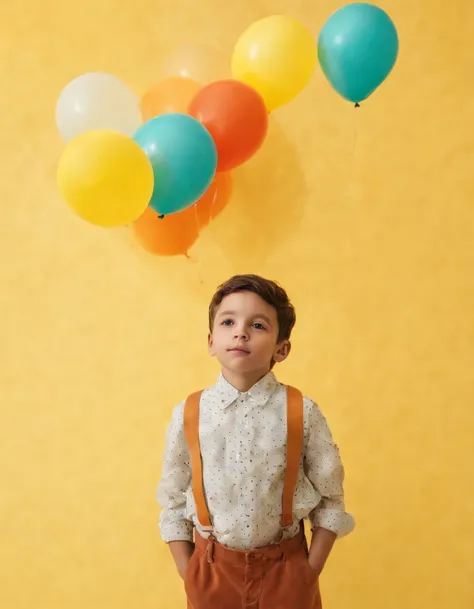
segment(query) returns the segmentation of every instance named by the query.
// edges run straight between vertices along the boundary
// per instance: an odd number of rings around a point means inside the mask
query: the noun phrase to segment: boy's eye
[[[221,325],[229,327],[234,325],[234,321],[231,319],[226,319],[221,322]],[[254,328],[258,330],[265,330],[265,328],[262,323],[256,322],[251,326]]]

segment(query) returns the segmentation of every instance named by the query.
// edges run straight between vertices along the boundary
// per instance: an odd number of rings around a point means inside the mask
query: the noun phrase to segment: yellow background
[[[474,20],[471,0],[383,0],[380,5],[391,13],[399,31],[402,49],[396,69],[382,88],[357,111],[333,93],[318,68],[305,93],[273,116],[270,136],[261,152],[235,175],[235,191],[231,204],[191,251],[191,259],[156,259],[139,249],[126,229],[106,232],[76,219],[57,195],[55,167],[63,147],[54,125],[56,96],[69,80],[84,72],[103,70],[118,75],[140,94],[160,77],[161,62],[180,43],[208,43],[230,58],[233,43],[248,24],[271,13],[287,13],[303,20],[315,35],[340,3],[333,0],[199,1],[11,0],[0,7],[1,92],[0,97],[1,415],[0,424],[0,607],[7,609],[175,609],[185,606],[180,583],[156,528],[158,509],[153,498],[160,473],[165,430],[173,406],[192,390],[213,382],[218,370],[206,354],[206,309],[216,284],[236,272],[257,272],[279,280],[291,294],[299,313],[292,356],[278,374],[318,400],[340,445],[347,470],[347,502],[357,521],[356,533],[338,543],[322,580],[326,609],[472,609],[474,605],[473,371],[474,365]]]

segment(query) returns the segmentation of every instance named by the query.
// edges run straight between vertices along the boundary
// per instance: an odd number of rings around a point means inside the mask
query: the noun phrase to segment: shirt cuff
[[[352,532],[355,527],[355,521],[351,514],[346,512],[332,509],[320,509],[313,512],[310,517],[312,525],[312,531],[316,528],[324,528],[337,534],[338,538],[344,537],[345,536]]]
[[[186,541],[193,542],[193,522],[185,520],[183,521],[161,524],[160,527],[161,536],[164,542],[169,543],[173,541]]]

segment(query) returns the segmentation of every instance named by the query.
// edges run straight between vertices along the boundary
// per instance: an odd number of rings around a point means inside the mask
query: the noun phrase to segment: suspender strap
[[[304,431],[304,417],[303,396],[299,390],[289,386],[287,388],[287,447],[286,468],[283,492],[281,524],[283,528],[293,525],[293,500],[299,473],[303,445]]]
[[[199,419],[200,401],[202,392],[200,391],[189,396],[185,402],[184,413],[184,431],[190,454],[192,474],[192,485],[198,520],[202,527],[212,527],[210,516],[205,497],[203,485],[202,459],[199,438]]]
[[[281,524],[283,528],[293,525],[293,499],[298,478],[304,437],[304,418],[303,397],[300,391],[292,387],[287,387],[287,441],[286,468],[283,491]],[[203,482],[202,459],[199,438],[199,411],[202,391],[189,395],[185,403],[184,412],[184,431],[190,454],[192,474],[192,485],[198,520],[202,527],[212,528],[211,520],[205,497]]]

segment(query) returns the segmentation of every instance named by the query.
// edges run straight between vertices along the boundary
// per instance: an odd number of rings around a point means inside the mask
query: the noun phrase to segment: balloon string
[[[199,218],[197,210],[197,205],[195,202],[192,206],[194,214],[194,219],[195,221],[198,234],[198,238],[199,240],[200,231]],[[184,255],[187,260],[191,262],[197,262],[197,259],[190,255],[188,251],[186,251]]]
[[[352,153],[350,161],[350,171],[348,192],[350,199],[354,195],[355,185],[354,183],[356,179],[357,170],[356,163],[356,156],[358,140],[358,112],[354,117],[354,131],[353,140]]]
[[[214,193],[212,203],[211,202],[210,216],[209,220],[211,221],[214,217],[213,212],[217,197],[217,188],[218,187],[214,188]]]
[[[357,113],[354,117],[354,132],[353,141],[352,160],[353,164],[355,164],[355,160],[357,147],[358,139],[358,115]]]
[[[197,203],[194,203],[193,205],[194,217],[196,225],[198,235],[198,239],[199,239],[201,226],[200,227],[199,219],[199,215],[198,210]]]
[[[185,254],[189,261],[197,263],[197,273],[200,285],[203,285],[204,283],[202,272],[202,258],[198,256],[194,258],[190,256],[188,252]],[[196,224],[198,235],[197,241],[199,241],[201,231],[201,227],[199,221],[199,215],[197,203],[194,203],[193,206],[194,212],[194,216]]]

